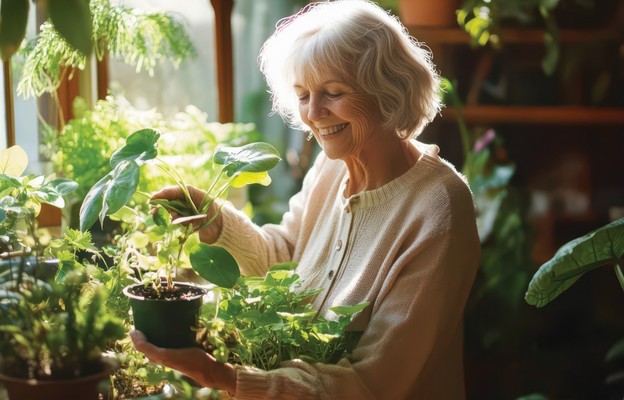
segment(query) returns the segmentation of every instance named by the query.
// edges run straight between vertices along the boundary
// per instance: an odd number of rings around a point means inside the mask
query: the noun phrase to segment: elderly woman
[[[410,37],[399,21],[374,4],[363,0],[344,0],[311,4],[297,14],[280,22],[275,33],[264,44],[259,60],[272,94],[273,107],[290,125],[307,131],[323,148],[304,180],[302,190],[290,200],[289,209],[279,225],[256,226],[244,215],[226,204],[216,221],[200,232],[200,240],[226,248],[236,259],[245,275],[263,275],[272,264],[293,260],[298,262],[297,272],[309,288],[324,288],[312,305],[328,318],[333,318],[329,307],[369,301],[369,306],[355,317],[349,330],[362,332],[355,350],[336,364],[311,364],[294,359],[271,371],[219,363],[200,349],[160,349],[147,342],[140,332],[131,333],[135,346],[153,361],[178,369],[205,386],[222,389],[238,399],[461,399],[465,397],[462,354],[463,312],[477,268],[480,249],[471,194],[466,182],[449,163],[438,157],[438,148],[415,139],[440,110],[439,82],[428,52]],[[163,198],[182,197],[174,188],[166,188],[153,196]],[[193,194],[200,200],[204,192],[194,188]]]

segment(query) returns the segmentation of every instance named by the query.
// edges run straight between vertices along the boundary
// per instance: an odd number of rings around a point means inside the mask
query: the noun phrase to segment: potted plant
[[[308,297],[318,294],[320,290],[311,289],[303,291],[299,290],[303,280],[295,273],[296,262],[273,265],[264,277],[240,277],[233,288],[215,288],[214,301],[206,303],[203,308],[198,331],[198,340],[204,349],[214,355],[217,361],[257,367],[266,370],[278,368],[282,362],[298,358],[310,362],[335,363],[346,353],[352,352],[360,336],[346,330],[354,315],[366,307],[369,302],[365,302],[351,306],[339,306],[329,308],[339,317],[331,320],[326,319],[313,309]]]
[[[44,247],[39,239],[36,218],[43,203],[63,208],[63,196],[75,189],[75,182],[68,180],[23,173],[28,163],[27,156],[21,148],[14,146],[0,153],[0,202],[2,206],[0,214],[0,234],[4,250],[16,254],[0,273],[0,376],[11,398],[46,398],[50,399],[93,398],[97,395],[97,384],[108,375],[112,367],[101,355],[106,346],[124,334],[121,321],[107,314],[104,306],[105,292],[96,286],[90,286],[90,280],[85,267],[77,257],[77,243],[86,244],[85,240],[71,235],[64,237],[63,251],[54,252],[51,247]],[[58,259],[50,258],[58,254]]]
[[[196,326],[198,314],[206,291],[197,285],[174,281],[176,272],[186,253],[194,270],[203,278],[219,286],[230,287],[234,285],[240,274],[238,267],[229,253],[223,249],[201,243],[196,240],[189,241],[199,220],[200,228],[211,223],[216,215],[206,220],[206,214],[213,204],[216,198],[224,196],[230,187],[239,187],[253,183],[269,184],[270,180],[267,171],[274,167],[280,159],[278,152],[270,144],[259,142],[237,147],[217,147],[212,158],[212,164],[218,171],[209,187],[205,198],[197,206],[191,198],[186,183],[175,169],[164,160],[158,157],[157,143],[161,134],[153,129],[144,129],[135,132],[128,137],[124,145],[111,155],[111,172],[98,181],[88,192],[80,212],[80,229],[85,231],[98,220],[102,221],[106,215],[123,214],[136,192],[139,184],[141,167],[152,164],[173,180],[184,194],[184,200],[155,200],[150,203],[158,209],[153,216],[153,225],[160,233],[156,254],[153,258],[156,272],[144,275],[142,281],[125,288],[124,292],[130,299],[136,329],[143,331],[151,342],[162,347],[186,347],[195,345],[195,335],[191,327]],[[169,212],[174,212],[181,217],[170,223]],[[142,198],[141,204],[146,204],[147,195],[138,193]],[[153,306],[160,310],[155,312]]]
[[[399,14],[403,23],[410,26],[445,27],[456,25],[456,20],[455,11],[458,5],[458,0],[439,0],[435,1],[423,0],[399,0],[398,3]]]

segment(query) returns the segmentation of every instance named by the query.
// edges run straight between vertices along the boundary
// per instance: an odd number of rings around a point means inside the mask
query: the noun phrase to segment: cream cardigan
[[[281,368],[268,372],[248,367],[237,367],[237,399],[380,399],[417,399],[452,400],[465,398],[463,374],[463,310],[476,273],[480,251],[471,194],[464,180],[450,164],[438,157],[438,147],[411,141],[423,154],[416,164],[404,174],[380,188],[346,198],[342,195],[348,178],[344,162],[330,160],[321,152],[304,180],[302,190],[290,200],[288,211],[279,225],[254,226],[246,216],[230,207],[223,209],[223,230],[216,244],[232,252],[245,275],[263,275],[272,264],[293,260],[299,262],[297,270],[308,288],[324,288],[313,303],[329,319],[333,313],[327,308],[336,305],[351,305],[367,300],[371,304],[356,316],[350,329],[364,332],[354,352],[334,365],[306,363],[300,360],[285,362]]]

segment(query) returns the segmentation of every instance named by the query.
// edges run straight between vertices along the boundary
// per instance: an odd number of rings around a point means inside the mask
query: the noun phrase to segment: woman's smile
[[[349,124],[345,123],[341,123],[343,124],[340,124],[324,128],[318,128],[318,130],[319,134],[323,137],[327,137],[343,131]]]

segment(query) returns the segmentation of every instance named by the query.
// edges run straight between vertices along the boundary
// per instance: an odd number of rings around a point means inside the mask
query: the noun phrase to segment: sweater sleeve
[[[222,209],[223,226],[220,236],[214,244],[223,247],[231,253],[237,262],[243,274],[249,276],[261,276],[265,274],[269,267],[278,263],[293,261],[294,248],[298,245],[303,216],[311,187],[318,178],[323,158],[318,156],[315,163],[305,176],[301,191],[289,199],[289,209],[284,215],[280,224],[267,224],[260,227],[253,223],[248,216],[233,207],[229,202],[225,203]]]
[[[265,371],[247,367],[237,367],[237,400],[265,399],[395,399],[416,398],[420,399],[463,398],[463,378],[458,381],[449,377],[464,376],[461,360],[461,343],[463,310],[476,272],[479,254],[479,245],[470,193],[467,188],[459,187],[459,193],[451,193],[444,199],[431,199],[431,208],[426,211],[429,216],[408,245],[401,248],[379,294],[373,303],[369,322],[353,354],[334,365],[322,364],[308,364],[300,360],[285,362],[280,369]]]

